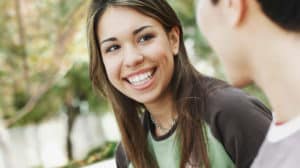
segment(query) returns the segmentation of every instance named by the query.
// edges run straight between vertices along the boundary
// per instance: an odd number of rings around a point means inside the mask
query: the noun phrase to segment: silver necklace
[[[161,132],[166,133],[170,131],[176,123],[177,122],[177,118],[172,118],[172,122],[169,128],[166,128],[161,125],[153,118],[151,114],[150,113],[150,118],[153,123],[154,124],[156,128],[158,128]]]

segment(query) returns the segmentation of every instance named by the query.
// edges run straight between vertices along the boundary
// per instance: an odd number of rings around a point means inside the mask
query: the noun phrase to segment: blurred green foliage
[[[90,151],[84,159],[79,161],[72,161],[67,165],[60,168],[78,168],[92,164],[106,159],[114,157],[113,156],[117,146],[117,142],[107,142],[101,146],[97,147],[96,147]]]
[[[87,102],[89,112],[99,113],[102,111],[107,111],[108,106],[106,101],[102,98],[96,96],[93,92],[89,78],[88,65],[87,61],[88,59],[85,42],[85,30],[82,25],[85,25],[85,15],[88,2],[83,0],[65,1],[35,1],[31,0],[25,1],[16,0],[14,1],[0,1],[0,32],[0,66],[2,67],[0,71],[0,94],[3,95],[0,99],[0,117],[4,118],[10,126],[22,125],[32,123],[37,123],[57,115],[66,110],[67,103],[80,105]],[[87,110],[80,110],[84,113]]]

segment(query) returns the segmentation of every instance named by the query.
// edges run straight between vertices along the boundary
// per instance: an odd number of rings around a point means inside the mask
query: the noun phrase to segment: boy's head
[[[283,34],[300,33],[300,0],[198,0],[197,15],[197,19],[200,29],[205,36],[212,47],[221,58],[230,81],[235,85],[240,86],[247,84],[252,81],[250,62],[251,51],[258,49],[258,43],[257,42],[277,34]]]

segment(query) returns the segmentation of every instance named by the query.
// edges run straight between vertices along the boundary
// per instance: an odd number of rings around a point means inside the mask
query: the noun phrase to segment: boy
[[[289,168],[298,167],[300,151],[300,112],[299,108],[300,100],[300,0],[199,0],[197,11],[197,19],[199,27],[212,47],[220,57],[224,64],[225,70],[231,83],[237,87],[241,87],[250,83],[253,81],[261,87],[269,99],[274,112],[274,120],[269,130],[266,138],[260,149],[259,153],[252,165],[255,168],[269,168],[280,167]]]

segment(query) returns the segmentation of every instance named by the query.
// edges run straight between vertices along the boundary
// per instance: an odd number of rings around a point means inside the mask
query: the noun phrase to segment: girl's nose
[[[126,67],[132,67],[136,66],[140,64],[144,61],[144,57],[141,53],[141,52],[138,51],[138,49],[132,46],[127,46],[124,52],[124,63]]]

